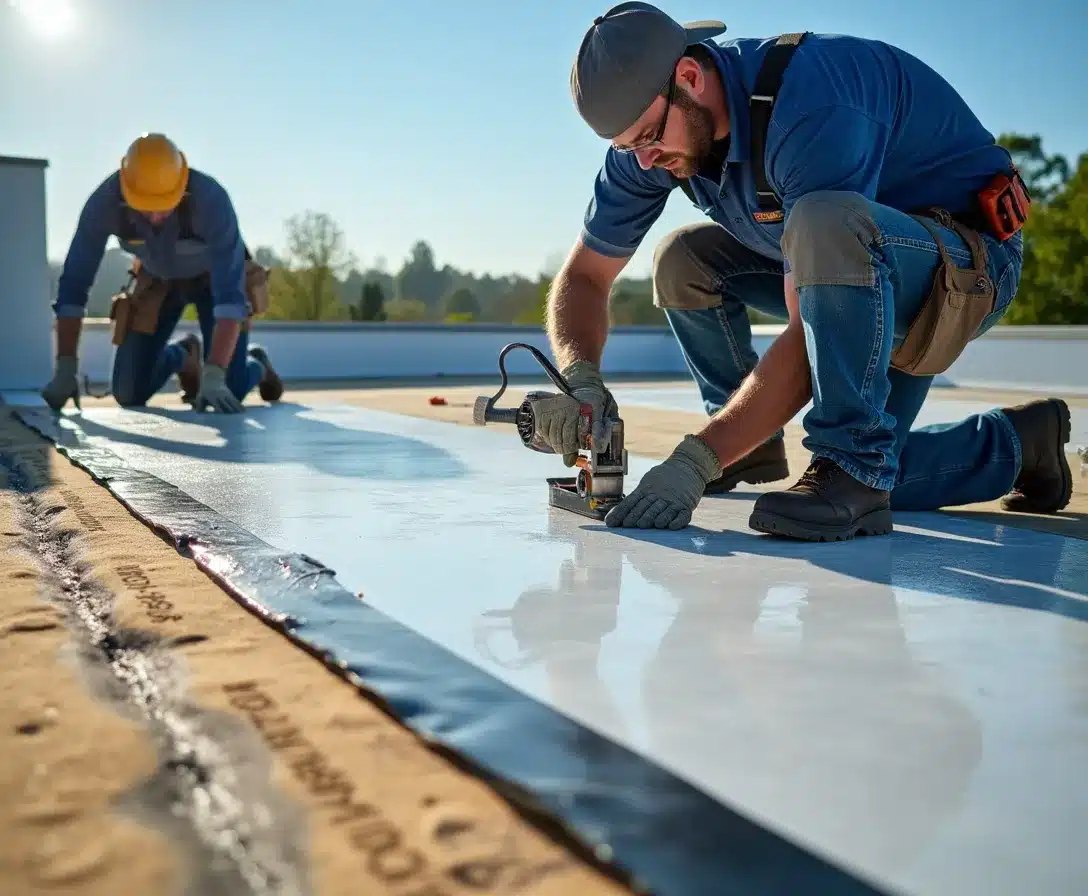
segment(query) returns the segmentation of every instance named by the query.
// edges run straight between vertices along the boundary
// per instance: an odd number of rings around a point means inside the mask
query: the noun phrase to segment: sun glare
[[[76,22],[75,10],[69,0],[9,0],[10,5],[22,16],[29,30],[39,37],[48,40],[59,40],[68,36],[74,29]]]

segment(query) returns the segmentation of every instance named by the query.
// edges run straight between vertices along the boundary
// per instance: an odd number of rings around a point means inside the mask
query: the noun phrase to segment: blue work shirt
[[[95,279],[110,236],[117,236],[122,250],[138,257],[148,273],[162,279],[190,278],[209,273],[215,319],[246,319],[248,312],[245,285],[245,249],[233,203],[224,187],[209,175],[190,168],[187,192],[194,237],[179,239],[181,224],[177,210],[157,226],[126,206],[121,193],[118,171],[111,174],[98,186],[85,203],[59,279],[57,300],[53,306],[56,317],[84,317],[89,290]],[[135,239],[121,239],[122,223],[126,219]]]
[[[731,124],[728,152],[720,169],[688,178],[701,211],[752,250],[787,267],[780,242],[793,203],[809,192],[828,189],[857,192],[876,202],[906,211],[937,205],[954,213],[972,209],[975,196],[998,171],[1010,169],[1010,157],[946,80],[917,58],[881,41],[839,35],[810,34],[797,49],[784,75],[767,133],[765,164],[767,178],[783,205],[784,219],[769,223],[757,222],[758,201],[750,161],[749,99],[763,56],[776,39],[744,38],[702,44],[710,50],[721,73]],[[642,169],[634,153],[618,153],[609,147],[584,218],[582,242],[608,257],[631,256],[661,213],[677,181],[663,168]]]

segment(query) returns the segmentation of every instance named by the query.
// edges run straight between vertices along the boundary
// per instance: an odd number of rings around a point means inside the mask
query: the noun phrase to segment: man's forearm
[[[82,317],[59,317],[56,321],[56,356],[77,357],[82,325]]]
[[[560,271],[549,290],[547,306],[547,332],[552,351],[561,370],[578,359],[600,365],[609,327],[608,292],[589,278]]]
[[[215,324],[208,357],[208,361],[224,368],[228,366],[234,353],[241,328],[242,320],[219,318]]]
[[[788,326],[771,345],[756,367],[726,404],[698,434],[715,451],[723,468],[739,460],[784,426],[811,398],[811,380],[803,328],[799,322]]]

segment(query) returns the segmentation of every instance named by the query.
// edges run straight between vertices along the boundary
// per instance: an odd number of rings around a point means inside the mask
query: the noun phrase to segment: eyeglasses
[[[628,154],[650,147],[662,141],[675,95],[675,71],[670,77],[667,90],[665,111],[655,136],[644,142],[631,146],[618,146],[612,143],[612,148],[618,152]]]

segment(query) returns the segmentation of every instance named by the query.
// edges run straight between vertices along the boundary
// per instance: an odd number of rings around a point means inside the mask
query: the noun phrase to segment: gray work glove
[[[537,422],[537,429],[544,441],[557,453],[562,454],[564,465],[574,467],[585,433],[579,431],[580,403],[592,405],[592,444],[595,451],[603,451],[611,437],[611,425],[604,418],[618,416],[618,407],[610,392],[605,388],[598,366],[589,362],[575,361],[560,372],[571,388],[576,400],[564,394],[534,402],[533,409]]]
[[[694,510],[703,496],[706,485],[721,473],[720,463],[714,451],[698,437],[688,434],[666,460],[652,468],[644,475],[635,490],[607,513],[604,523],[611,527],[680,529],[688,525]]]
[[[77,379],[78,367],[78,358],[71,356],[58,356],[55,360],[55,367],[53,377],[40,393],[48,405],[55,411],[60,411],[69,399],[73,400],[78,408],[79,404],[79,388]]]
[[[195,409],[201,411],[206,410],[209,406],[221,413],[237,413],[243,411],[243,405],[229,389],[225,381],[226,372],[225,368],[216,364],[208,363],[203,366],[198,394],[193,403]]]

